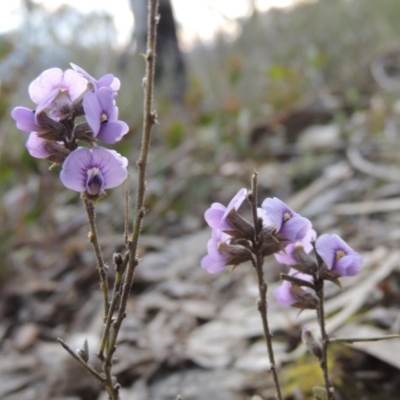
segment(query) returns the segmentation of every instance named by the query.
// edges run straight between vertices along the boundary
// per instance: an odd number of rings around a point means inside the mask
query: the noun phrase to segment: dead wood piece
[[[392,166],[387,166],[377,165],[370,162],[363,158],[358,150],[354,147],[350,147],[347,151],[347,156],[349,161],[353,168],[368,175],[384,181],[395,182],[397,183],[400,182],[400,170]]]
[[[339,163],[335,165],[328,168],[322,176],[318,178],[307,187],[293,196],[291,198],[288,203],[292,208],[296,210],[300,210],[316,196],[321,193],[328,188],[336,185],[340,182],[344,180],[349,179],[353,174],[353,172],[347,163]]]
[[[333,206],[332,211],[335,215],[363,215],[375,213],[384,213],[398,211],[400,210],[400,198],[393,198],[393,199],[374,201],[369,201],[353,203],[346,203],[340,204]]]

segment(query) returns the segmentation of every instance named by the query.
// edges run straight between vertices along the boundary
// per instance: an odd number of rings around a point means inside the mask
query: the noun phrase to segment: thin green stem
[[[93,247],[95,252],[97,263],[97,267],[99,274],[100,280],[100,284],[102,292],[104,305],[104,319],[106,319],[109,312],[108,288],[107,269],[102,254],[98,239],[98,235],[97,231],[96,222],[95,207],[91,200],[83,199],[84,205],[87,213],[90,229],[89,236],[89,240]]]

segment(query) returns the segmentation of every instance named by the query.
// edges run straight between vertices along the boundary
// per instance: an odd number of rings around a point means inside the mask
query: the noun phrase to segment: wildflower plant
[[[334,389],[329,377],[327,361],[328,344],[333,341],[340,342],[368,341],[370,339],[348,338],[329,338],[325,326],[324,301],[324,283],[329,280],[340,287],[340,278],[346,276],[354,276],[360,271],[363,261],[362,256],[337,235],[323,234],[319,238],[310,221],[297,213],[278,198],[268,198],[263,201],[261,207],[257,207],[257,174],[253,173],[251,190],[241,189],[234,197],[227,207],[215,202],[205,213],[205,219],[213,232],[207,246],[208,254],[201,260],[201,266],[211,273],[221,272],[229,265],[234,267],[249,261],[256,271],[259,291],[258,309],[260,313],[277,399],[283,400],[272,344],[272,336],[267,317],[267,284],[264,279],[263,270],[264,259],[272,254],[279,263],[287,265],[290,272],[279,275],[284,282],[274,291],[275,299],[281,306],[315,310],[320,328],[320,340],[316,339],[310,331],[304,327],[302,337],[307,349],[318,358],[323,373],[324,387],[315,387],[316,398],[328,400],[332,399]],[[237,212],[247,198],[252,214],[252,222],[246,220]],[[399,335],[391,335],[370,340],[391,339]]]
[[[71,68],[64,71],[58,68],[51,68],[44,71],[29,85],[28,94],[35,105],[31,108],[17,107],[13,109],[11,115],[15,121],[18,129],[28,133],[26,148],[33,157],[51,161],[51,169],[60,167],[60,180],[66,188],[80,193],[87,213],[90,230],[88,236],[95,253],[103,298],[104,326],[99,348],[96,353],[102,364],[100,371],[88,363],[89,353],[93,352],[86,341],[79,350],[74,351],[60,338],[59,343],[92,375],[106,388],[110,400],[119,400],[119,386],[112,374],[111,368],[115,360],[114,356],[119,332],[124,319],[127,302],[132,285],[135,268],[138,264],[137,249],[143,219],[145,215],[144,206],[146,167],[151,138],[152,128],[156,121],[156,113],[153,109],[153,89],[155,62],[155,53],[158,0],[149,0],[147,52],[145,56],[146,65],[143,130],[141,152],[137,163],[138,175],[134,221],[132,230],[130,230],[130,220],[127,159],[114,150],[107,147],[122,139],[129,130],[127,123],[119,119],[117,103],[120,80],[110,73],[96,79],[76,64],[71,64]],[[98,201],[106,196],[106,191],[127,182],[126,190],[125,225],[124,239],[126,250],[124,254],[114,253],[113,260],[115,271],[115,278],[112,291],[108,290],[108,266],[103,257],[97,232],[95,208]]]

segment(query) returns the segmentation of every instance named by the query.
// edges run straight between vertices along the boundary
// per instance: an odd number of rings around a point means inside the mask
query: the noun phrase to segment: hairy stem
[[[327,352],[329,343],[329,338],[325,328],[324,300],[324,281],[320,278],[317,275],[315,281],[316,293],[319,300],[317,311],[318,320],[320,328],[321,335],[322,351],[320,362],[320,366],[323,372],[324,384],[327,394],[327,400],[331,400],[332,398],[333,387],[331,383],[329,378],[328,367]]]
[[[75,352],[60,338],[56,339],[66,351],[77,361],[92,375],[102,384],[104,385],[105,383],[105,377],[103,376],[99,373],[91,366],[86,362]]]
[[[100,280],[100,284],[102,292],[104,305],[104,320],[106,319],[109,312],[108,287],[107,272],[106,274],[107,268],[105,264],[99,244],[96,223],[95,206],[90,200],[84,199],[84,205],[87,213],[90,229],[89,235],[89,239],[94,249],[97,262],[97,267],[99,274]]]
[[[133,281],[135,269],[138,264],[137,253],[138,242],[142,226],[142,222],[146,212],[144,206],[144,202],[146,187],[146,168],[151,139],[152,129],[156,121],[156,112],[152,109],[153,101],[153,92],[156,51],[156,30],[158,19],[158,0],[148,0],[148,30],[147,51],[145,56],[146,62],[145,90],[144,99],[144,117],[141,150],[139,158],[137,162],[138,180],[135,208],[135,219],[132,234],[128,241],[129,260],[123,286],[120,304],[115,322],[111,324],[112,330],[107,352],[105,362],[111,365],[114,352],[115,352],[117,339],[122,322],[126,315],[126,307]]]
[[[258,189],[257,182],[257,173],[253,172],[251,191],[249,195],[249,200],[251,208],[255,230],[254,247],[256,258],[254,264],[258,280],[259,295],[258,308],[262,321],[264,336],[266,343],[269,358],[271,366],[271,370],[273,377],[276,393],[278,400],[283,400],[276,367],[275,359],[272,344],[272,335],[269,328],[267,313],[267,295],[268,285],[264,279],[263,266],[264,258],[261,252],[260,245],[261,245],[259,237],[262,227],[262,226],[257,215],[257,199],[258,195],[257,190]]]
[[[113,315],[116,309],[116,307],[121,296],[121,289],[123,280],[123,276],[129,259],[128,253],[123,260],[116,261],[115,265],[116,269],[116,273],[111,301],[108,315],[107,316],[99,349],[98,356],[100,360],[104,361],[104,352],[106,348],[107,344],[109,340],[109,333],[113,318]]]

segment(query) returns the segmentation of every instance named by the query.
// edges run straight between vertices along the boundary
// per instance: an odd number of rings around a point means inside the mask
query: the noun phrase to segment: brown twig
[[[324,381],[324,385],[327,393],[327,400],[332,400],[333,387],[331,383],[329,378],[328,365],[327,354],[328,346],[330,342],[328,335],[326,331],[325,322],[324,299],[324,281],[317,275],[314,282],[316,294],[319,300],[318,305],[317,312],[318,320],[320,328],[321,336],[322,352],[320,361],[320,365],[323,372]]]
[[[394,334],[390,335],[387,335],[374,337],[364,338],[344,337],[333,338],[329,338],[329,343],[351,343],[349,344],[360,342],[372,342],[386,340],[399,339],[400,335],[398,334]]]
[[[148,29],[147,52],[145,56],[146,62],[145,92],[144,99],[144,119],[141,150],[139,160],[137,161],[138,177],[138,183],[136,196],[135,213],[135,219],[132,234],[128,242],[129,260],[123,286],[122,294],[120,304],[115,322],[112,325],[112,333],[110,338],[105,361],[107,365],[111,365],[114,352],[116,348],[116,343],[119,331],[126,312],[126,307],[133,281],[135,269],[138,264],[137,253],[138,240],[141,232],[142,222],[146,212],[144,206],[144,202],[146,187],[146,168],[151,139],[152,129],[156,121],[156,112],[152,109],[153,99],[153,93],[156,50],[156,28],[158,20],[158,0],[149,0],[148,19]]]
[[[107,268],[104,261],[99,243],[96,224],[95,206],[94,206],[93,202],[87,199],[83,199],[84,204],[88,217],[89,224],[90,228],[89,236],[89,240],[93,247],[95,252],[97,263],[97,267],[99,274],[104,306],[104,320],[106,319],[108,314],[109,308],[108,291]]]
[[[257,173],[254,171],[252,178],[251,193],[248,195],[255,229],[254,248],[256,258],[253,262],[257,275],[258,281],[259,295],[258,308],[261,317],[263,328],[264,336],[266,343],[269,358],[276,392],[278,400],[283,400],[277,372],[274,354],[272,344],[272,335],[269,328],[267,313],[267,293],[268,285],[264,279],[263,266],[264,258],[260,249],[260,242],[259,237],[261,232],[262,226],[260,223],[257,213],[258,192],[257,177]]]

